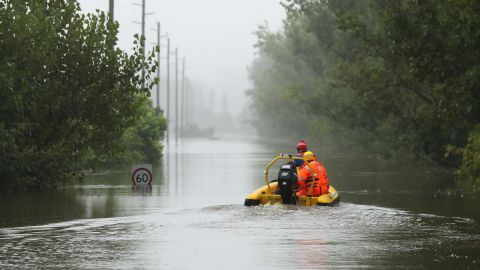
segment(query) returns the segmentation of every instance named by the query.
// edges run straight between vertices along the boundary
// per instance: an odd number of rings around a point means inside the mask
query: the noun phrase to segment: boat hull
[[[271,205],[282,204],[282,199],[280,195],[272,193],[277,189],[277,182],[273,182],[261,187],[249,195],[247,197],[244,204],[245,206],[266,205]],[[297,197],[297,205],[310,206],[334,206],[338,204],[340,200],[339,194],[334,187],[330,185],[328,194],[323,194],[317,197],[311,196],[301,196]]]

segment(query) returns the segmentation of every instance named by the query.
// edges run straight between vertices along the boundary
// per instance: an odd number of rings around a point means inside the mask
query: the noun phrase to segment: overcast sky
[[[256,37],[253,33],[259,25],[267,22],[272,30],[279,30],[284,16],[284,11],[278,0],[146,0],[146,11],[155,13],[146,17],[146,30],[147,42],[156,42],[156,22],[160,21],[163,35],[167,33],[171,40],[172,48],[178,47],[180,57],[185,57],[187,65],[187,76],[195,82],[202,86],[203,92],[215,91],[217,100],[221,99],[222,91],[228,91],[227,97],[232,113],[238,114],[245,102],[244,91],[250,87],[246,69],[253,59],[255,50],[253,46],[256,41]],[[120,24],[119,46],[123,49],[130,50],[134,33],[141,32],[141,26],[133,21],[141,21],[141,8],[132,3],[141,3],[141,0],[115,0],[115,18]],[[108,0],[79,0],[83,11],[92,12],[96,9],[108,10]],[[166,49],[162,48],[162,55],[165,55]],[[161,40],[165,45],[167,40]]]

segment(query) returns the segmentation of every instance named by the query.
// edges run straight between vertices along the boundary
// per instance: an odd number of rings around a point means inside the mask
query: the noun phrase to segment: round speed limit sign
[[[141,166],[135,166],[132,170],[132,185],[135,186],[150,186],[152,182],[153,178],[151,167],[151,165],[149,166],[143,166],[139,165]]]

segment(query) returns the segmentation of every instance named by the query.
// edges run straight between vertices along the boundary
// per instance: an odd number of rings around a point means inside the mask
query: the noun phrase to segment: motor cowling
[[[296,167],[290,163],[282,165],[279,171],[278,178],[278,187],[277,191],[281,196],[283,204],[296,204],[296,191],[295,191],[297,184],[297,180]]]

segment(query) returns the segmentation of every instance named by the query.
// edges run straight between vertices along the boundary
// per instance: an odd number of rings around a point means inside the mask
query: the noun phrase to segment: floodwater
[[[0,269],[316,269],[385,268],[480,269],[480,204],[477,198],[458,193],[436,192],[450,184],[452,178],[440,169],[387,164],[370,157],[337,154],[319,155],[327,169],[332,183],[340,192],[342,201],[338,207],[263,206],[247,208],[242,205],[246,195],[262,184],[263,167],[278,152],[293,150],[295,144],[270,146],[254,141],[229,139],[221,140],[191,139],[168,148],[162,165],[155,166],[152,192],[132,191],[129,169],[90,177],[81,185],[52,192],[0,195]]]

